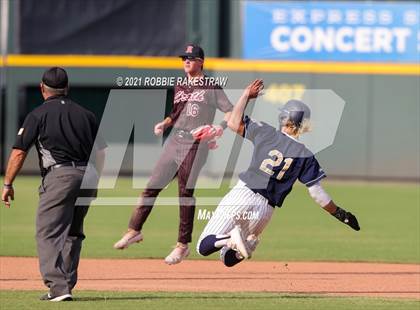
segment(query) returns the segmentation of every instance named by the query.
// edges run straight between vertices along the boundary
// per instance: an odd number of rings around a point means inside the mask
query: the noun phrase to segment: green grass
[[[101,292],[89,291],[77,292],[75,301],[60,304],[37,300],[42,293],[37,291],[0,291],[0,308],[5,309],[97,309],[105,310],[110,309],[146,309],[150,310],[157,309],[181,309],[185,310],[194,309],[231,309],[252,310],[256,309],[275,310],[280,309],[285,310],[289,309],[310,310],[318,309],[327,310],[361,309],[378,310],[405,309],[403,310],[419,309],[420,301],[416,300],[342,297],[327,297],[303,295],[286,295],[270,293],[237,293],[233,294],[219,293],[174,293],[132,292]]]
[[[263,235],[258,249],[253,257],[258,260],[301,261],[305,260],[320,261],[362,261],[420,263],[420,192],[417,184],[392,184],[325,182],[326,188],[330,194],[339,205],[357,215],[362,228],[360,232],[355,232],[319,208],[312,200],[303,186],[296,186],[287,199],[283,208],[276,210],[271,222]],[[124,251],[116,251],[111,247],[125,230],[133,207],[126,206],[92,206],[85,222],[86,238],[82,256],[88,257],[135,258],[148,257],[159,258],[165,256],[176,241],[178,229],[178,206],[156,206],[144,227],[145,241]],[[32,177],[18,177],[15,183],[16,199],[11,209],[0,208],[0,255],[27,256],[36,256],[34,233],[35,214],[38,200],[37,189],[40,178]],[[131,189],[131,179],[121,178],[115,190],[102,190],[100,196],[116,196],[135,197],[140,191]],[[206,222],[196,220],[193,241],[194,245]],[[223,195],[226,191],[211,192],[197,189],[197,196]],[[176,186],[172,185],[162,193],[168,196],[176,194]],[[190,258],[199,258],[194,251]],[[217,259],[215,254],[208,259]]]

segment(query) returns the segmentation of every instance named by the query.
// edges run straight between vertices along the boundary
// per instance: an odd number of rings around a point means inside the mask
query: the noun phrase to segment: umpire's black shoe
[[[49,293],[46,294],[40,297],[40,300],[45,300],[54,302],[67,301],[72,301],[73,299],[71,294],[66,294],[58,296],[53,296]]]

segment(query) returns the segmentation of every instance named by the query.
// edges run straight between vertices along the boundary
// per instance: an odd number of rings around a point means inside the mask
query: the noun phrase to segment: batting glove
[[[361,230],[360,229],[360,228],[357,218],[351,213],[339,207],[337,207],[337,209],[332,215],[340,221],[349,226],[353,229],[357,231]]]
[[[223,128],[219,125],[213,126],[215,125],[203,125],[191,131],[191,133],[194,139],[207,141],[219,137],[223,134]]]

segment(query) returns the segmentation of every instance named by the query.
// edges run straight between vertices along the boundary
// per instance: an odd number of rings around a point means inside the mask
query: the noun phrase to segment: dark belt
[[[47,170],[45,171],[49,172],[55,169],[63,167],[72,167],[77,168],[82,167],[86,167],[88,163],[86,162],[77,162],[71,161],[73,162],[67,162],[54,165],[51,166],[45,169]]]
[[[193,135],[189,132],[191,131],[183,130],[185,129],[174,128],[174,134],[179,137],[182,138],[193,140],[194,140]]]

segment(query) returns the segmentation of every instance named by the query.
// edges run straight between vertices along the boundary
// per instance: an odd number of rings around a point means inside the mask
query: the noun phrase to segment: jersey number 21
[[[269,158],[263,160],[260,166],[260,170],[270,175],[271,177],[274,173],[273,168],[280,166],[283,161],[283,155],[280,151],[276,150],[272,150],[267,154],[271,157],[275,156],[275,159]],[[281,180],[285,173],[288,169],[293,161],[293,159],[291,158],[285,158],[284,161],[284,165],[280,172],[279,172],[277,176],[277,180]],[[271,168],[268,167],[271,166]]]

